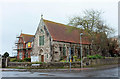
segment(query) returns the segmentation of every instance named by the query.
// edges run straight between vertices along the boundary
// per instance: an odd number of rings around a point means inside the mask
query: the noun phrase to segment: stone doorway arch
[[[43,49],[40,49],[39,54],[42,54],[43,53]]]

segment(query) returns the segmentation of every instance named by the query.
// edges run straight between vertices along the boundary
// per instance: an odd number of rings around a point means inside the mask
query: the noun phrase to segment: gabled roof
[[[50,21],[43,19],[44,22],[47,27],[49,32],[50,32],[51,37],[53,38],[53,41],[69,42],[72,43],[80,43],[80,34],[79,30],[76,29],[70,32],[68,31],[70,26],[71,28],[72,26],[65,25],[63,24]],[[90,44],[90,43],[86,37],[82,37],[82,44]]]
[[[25,34],[21,33],[20,37],[24,37],[23,38],[25,42],[25,43],[31,40],[34,36],[34,35]]]

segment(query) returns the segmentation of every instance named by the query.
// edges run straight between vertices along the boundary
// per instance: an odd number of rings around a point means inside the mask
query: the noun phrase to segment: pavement
[[[118,65],[102,65],[104,66],[100,66],[85,68],[71,68],[71,72],[70,69],[19,69],[5,68],[1,68],[0,70],[2,70],[2,74],[1,72],[3,79],[9,78],[7,79],[31,79],[29,78],[34,79],[35,76],[35,79],[36,79],[40,77],[44,77],[44,78],[46,77],[50,79],[52,76],[52,79],[55,79],[53,78],[57,79],[55,78],[56,76],[57,78],[58,79],[59,77],[61,78],[59,79],[64,78],[66,77],[76,79],[74,78],[78,77],[78,79],[82,77],[84,78],[85,77],[93,79],[94,76],[94,78],[96,77],[98,79],[98,78],[102,79],[100,78],[104,77],[104,79],[108,78],[107,77],[110,79],[114,77],[114,78],[118,79],[118,76],[120,79],[119,75],[120,76],[119,70],[120,66],[119,68]],[[25,78],[20,78],[23,77]],[[111,78],[109,78],[110,76]]]
[[[28,71],[41,72],[45,72],[58,71],[64,71],[62,72],[71,71],[76,71],[87,70],[94,69],[92,68],[77,68],[65,69],[17,69],[7,68],[4,68],[0,69],[0,70],[5,71]]]
[[[71,68],[65,69],[22,69],[8,68],[1,68],[0,71],[2,70],[3,71],[25,71],[23,72],[27,71],[40,72],[48,72],[55,71],[53,72],[57,71],[68,72],[75,72],[80,71],[84,71],[88,70],[86,71],[93,70],[99,70],[113,68],[118,67],[118,64],[114,64],[116,65],[107,65],[97,66],[86,68],[73,68],[69,69]]]
[[[88,71],[84,70],[80,70],[80,71],[77,69],[78,72],[66,72],[62,71],[61,73],[61,71],[57,71],[43,72],[36,72],[35,70],[35,72],[31,70],[32,71],[2,71],[2,77],[17,77],[16,79],[18,79],[18,77],[24,77],[26,78],[23,79],[29,79],[27,78],[26,77],[30,77],[28,78],[33,77],[50,77],[48,78],[53,77],[73,77],[73,78],[74,79],[74,77],[80,77],[80,78],[83,77],[88,77],[89,78],[94,77],[98,77],[96,78],[101,77],[112,77],[112,78],[113,79],[113,77],[117,77],[119,76],[118,73],[118,68],[117,67],[115,68],[108,69],[96,70],[90,70]]]

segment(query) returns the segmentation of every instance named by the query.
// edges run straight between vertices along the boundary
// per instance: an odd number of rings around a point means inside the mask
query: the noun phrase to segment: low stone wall
[[[8,68],[9,67],[22,67],[27,68],[25,67],[30,68],[58,68],[69,67],[70,63],[69,62],[63,63],[65,62],[58,62],[44,63],[36,64],[25,62],[9,62]],[[80,66],[80,62],[72,62],[71,65],[72,67],[76,67]]]
[[[31,65],[31,63],[29,62],[9,62],[8,65],[8,67],[30,67]]]
[[[100,59],[89,59],[85,58],[83,62],[84,62],[84,65],[88,64],[91,65],[105,65],[114,64],[118,64],[120,62],[118,62],[120,58],[116,57],[117,58],[109,57],[108,58]]]
[[[32,68],[61,68],[66,67],[67,69],[70,65],[70,63],[68,62],[54,62],[46,63],[34,64],[30,62],[9,62],[8,65],[8,67],[17,67]],[[83,62],[84,67],[85,66],[88,65],[92,65],[90,66],[95,65],[103,65],[114,64],[118,64],[118,62],[119,58],[112,58],[98,59],[89,59],[85,58]],[[71,65],[71,67],[80,67],[80,62],[72,62]]]

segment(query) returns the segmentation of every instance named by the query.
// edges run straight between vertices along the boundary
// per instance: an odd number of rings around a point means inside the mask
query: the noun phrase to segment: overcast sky
[[[68,18],[72,16],[78,15],[82,15],[82,12],[86,9],[91,9],[100,10],[104,12],[104,14],[102,14],[102,17],[106,24],[107,24],[111,27],[115,29],[116,33],[114,34],[117,35],[118,27],[118,0],[24,0],[3,0],[1,1],[0,2],[0,39],[1,37],[0,46],[0,53],[2,53],[2,54],[7,51],[8,52],[12,55],[12,47],[16,46],[15,45],[16,35],[20,34],[22,29],[22,31],[23,33],[32,34],[34,35],[38,26],[38,25],[40,21],[41,14],[43,14],[43,18],[49,20],[50,20],[61,23],[66,24],[68,23]]]

